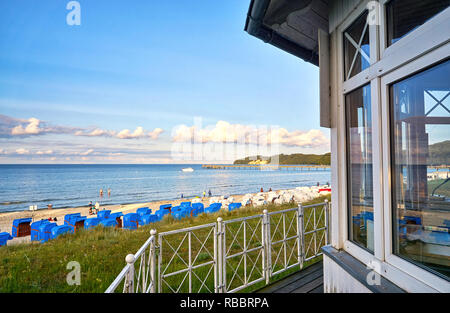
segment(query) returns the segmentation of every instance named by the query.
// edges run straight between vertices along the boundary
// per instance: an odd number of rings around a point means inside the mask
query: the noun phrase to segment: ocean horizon
[[[69,208],[86,206],[91,202],[99,202],[101,206],[121,204],[141,203],[155,201],[180,199],[182,194],[184,198],[191,198],[197,196],[202,196],[203,190],[208,194],[210,189],[213,196],[252,193],[260,192],[260,188],[276,190],[330,183],[331,179],[330,169],[315,171],[281,170],[255,170],[235,169],[221,170],[203,169],[201,164],[0,164],[0,212],[7,212],[28,210],[30,205],[37,205],[38,209],[46,209],[48,204],[52,204],[53,208]],[[195,172],[181,172],[182,168],[192,167]],[[100,188],[105,193],[100,198]],[[111,197],[107,193],[107,189],[111,189]]]

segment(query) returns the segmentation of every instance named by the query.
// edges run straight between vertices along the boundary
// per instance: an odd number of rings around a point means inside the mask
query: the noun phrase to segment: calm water
[[[91,201],[99,201],[100,205],[133,203],[160,200],[179,199],[182,193],[184,197],[201,196],[203,190],[211,190],[213,195],[222,195],[250,193],[258,192],[262,186],[264,190],[273,189],[286,189],[299,186],[309,186],[319,183],[324,184],[331,181],[330,171],[286,171],[230,170],[212,170],[202,169],[200,165],[24,165],[0,165],[0,212],[23,210],[28,210],[29,205],[36,205],[40,208],[44,208],[50,203],[56,208],[85,206]],[[190,166],[196,170],[191,173],[184,173],[180,169]],[[99,189],[104,189],[104,196],[99,198]],[[111,197],[107,197],[107,188],[111,188]]]

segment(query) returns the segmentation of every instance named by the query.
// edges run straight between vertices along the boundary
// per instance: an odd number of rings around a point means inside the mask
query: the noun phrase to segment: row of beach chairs
[[[66,233],[73,233],[82,228],[89,229],[97,226],[122,228],[131,230],[136,229],[140,226],[161,221],[165,215],[171,214],[177,220],[187,217],[196,217],[203,213],[214,213],[219,211],[222,207],[222,203],[213,203],[206,209],[202,203],[183,202],[178,206],[173,206],[169,204],[160,205],[160,210],[153,214],[151,210],[147,207],[137,209],[136,213],[129,213],[124,215],[120,212],[115,213],[111,213],[111,210],[103,210],[98,212],[97,217],[89,218],[78,213],[68,214],[64,216],[64,225],[58,225],[47,220],[43,220],[32,222],[32,218],[15,219],[13,223],[11,235],[6,232],[0,233],[0,246],[6,245],[7,241],[17,237],[31,236],[31,241],[43,243],[55,238]],[[228,207],[229,212],[235,210],[241,207],[241,203],[231,203]]]

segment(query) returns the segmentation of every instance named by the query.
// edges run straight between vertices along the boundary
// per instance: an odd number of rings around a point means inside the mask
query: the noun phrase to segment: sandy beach
[[[64,217],[66,214],[77,213],[81,213],[82,216],[92,217],[96,217],[96,215],[89,215],[89,206],[82,206],[84,207],[67,208],[59,209],[61,208],[45,209],[34,211],[21,211],[0,213],[0,232],[7,232],[11,233],[12,224],[13,220],[21,218],[32,218],[34,222],[44,219],[57,218],[57,225],[64,225]],[[144,207],[148,207],[152,210],[152,214],[156,212],[162,204],[171,204],[174,206],[178,205],[182,202],[187,201],[191,201],[196,198],[182,198],[184,199],[154,201],[150,202],[121,205],[112,205],[102,206],[100,203],[100,210],[104,209],[111,210],[112,213],[117,212],[122,212],[124,215],[128,213],[134,212],[139,208]],[[8,241],[8,245],[20,243],[31,242],[29,236],[25,237],[15,238],[12,240]],[[205,197],[201,202],[205,205],[205,207],[209,206],[209,197]],[[238,203],[242,199],[243,195],[232,195]]]
[[[298,187],[295,189],[271,190],[266,192],[230,195],[226,200],[219,196],[205,197],[202,199],[198,197],[190,198],[182,198],[175,200],[164,200],[122,205],[102,205],[100,202],[100,210],[111,210],[111,213],[120,212],[124,214],[135,212],[138,208],[147,207],[151,209],[153,214],[159,210],[161,204],[172,204],[172,206],[176,206],[185,201],[196,202],[202,202],[206,208],[213,202],[224,202],[226,207],[231,202],[247,203],[251,203],[256,206],[272,202],[276,204],[286,203],[292,201],[301,202],[310,200],[321,195],[320,188],[326,188],[329,186],[312,186],[310,187]],[[0,213],[0,232],[11,232],[12,224],[13,220],[21,218],[32,218],[32,222],[56,217],[58,225],[64,225],[64,217],[66,214],[79,213],[83,216],[92,217],[96,217],[96,215],[89,215],[89,206],[82,206],[84,207],[46,209],[34,211],[24,211]],[[8,243],[8,245],[31,242],[30,236],[11,239]]]

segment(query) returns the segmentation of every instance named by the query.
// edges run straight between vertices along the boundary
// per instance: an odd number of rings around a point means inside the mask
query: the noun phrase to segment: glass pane
[[[427,21],[440,12],[447,8],[450,4],[450,0],[391,0],[386,6],[387,29],[388,47]]]
[[[346,96],[347,143],[348,177],[349,219],[349,239],[361,246],[373,252],[374,239],[373,224],[373,196],[372,163],[372,131],[371,108],[371,96],[370,85],[367,85],[352,92]]]
[[[393,162],[393,213],[394,253],[404,258],[441,274],[446,278],[450,278],[450,176],[449,172],[450,160],[450,80],[450,60],[395,84],[390,87],[391,94]]]
[[[369,30],[367,22],[367,17],[368,13],[366,10],[344,33],[344,52],[345,74],[345,79],[348,79],[370,66],[370,55],[369,34]]]

